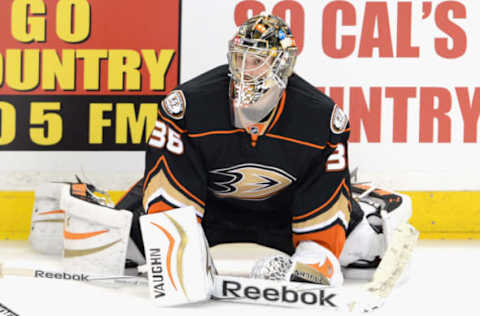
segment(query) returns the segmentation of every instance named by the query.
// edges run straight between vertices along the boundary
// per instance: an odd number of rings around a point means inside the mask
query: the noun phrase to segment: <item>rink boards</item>
[[[413,206],[413,215],[410,222],[419,230],[423,239],[480,239],[480,218],[478,217],[480,201],[480,192],[446,192],[442,191],[420,192],[404,192],[412,198]],[[0,221],[0,239],[24,240],[28,238],[34,198],[34,192],[22,191],[1,191],[0,196],[0,210],[2,221]],[[110,191],[110,195],[115,202],[126,192],[122,191]]]

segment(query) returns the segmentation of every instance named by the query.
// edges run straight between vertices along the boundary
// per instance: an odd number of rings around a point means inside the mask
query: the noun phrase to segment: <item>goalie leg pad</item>
[[[131,212],[124,210],[117,210],[80,199],[73,196],[72,197],[69,186],[62,189],[61,205],[62,209],[66,210],[65,219],[64,244],[64,256],[63,261],[66,272],[80,272],[98,275],[123,275],[132,216]]]
[[[396,193],[396,195],[400,197],[402,201],[399,206],[391,211],[385,210],[381,210],[381,215],[383,222],[383,230],[386,237],[386,241],[387,245],[389,245],[395,230],[399,227],[407,223],[411,217],[412,213],[412,202],[409,196],[404,194]]]
[[[365,217],[352,232],[346,241],[340,257],[341,266],[347,266],[360,260],[372,262],[378,257],[381,257],[385,251],[385,239],[383,234],[380,234],[374,231],[366,219]]]
[[[57,255],[61,256],[63,252],[63,238],[64,210],[60,206],[60,200],[62,189],[70,186],[66,184],[56,183],[44,183],[35,188],[35,197],[32,215],[31,228],[29,238],[29,242],[33,249],[44,254]]]
[[[202,301],[209,299],[213,288],[213,276],[216,271],[210,256],[207,243],[203,233],[203,229],[197,221],[194,207],[185,207],[148,215],[140,216],[140,223],[144,242],[148,273],[150,295],[155,304],[159,306],[171,306]]]
[[[341,255],[340,260],[345,277],[351,279],[370,279],[390,246],[394,232],[397,228],[408,223],[412,213],[412,206],[410,197],[404,194],[388,191],[374,187],[362,186],[354,186],[353,187],[355,201],[361,208],[364,214],[362,221],[354,228],[348,237]]]

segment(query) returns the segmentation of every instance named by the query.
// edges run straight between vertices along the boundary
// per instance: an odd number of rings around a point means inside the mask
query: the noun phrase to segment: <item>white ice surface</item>
[[[300,312],[304,315],[342,315],[338,312],[325,312],[314,309],[296,309],[281,307],[252,305],[224,302],[210,302],[173,308],[162,308],[154,307],[149,300],[147,288],[137,287],[111,289],[78,282],[7,276],[0,280],[0,303],[20,316],[59,315],[75,316],[80,315],[134,315],[143,316],[156,315],[173,316],[177,315],[188,316],[212,315],[231,316],[235,315],[252,316],[261,315],[292,316]],[[384,306],[372,315],[432,316],[445,315],[458,316],[479,315],[479,304],[478,286],[480,282],[480,241],[434,241],[420,240],[414,255],[411,270],[411,276],[407,282],[395,289],[391,296]],[[13,266],[52,268],[61,266],[59,259],[31,252],[27,241],[0,241],[0,262]],[[249,269],[255,258],[264,254],[262,249],[245,247],[240,250],[231,250],[224,248],[217,248],[214,255],[219,270],[229,271],[233,270],[244,271]],[[347,281],[347,286],[358,286],[353,282]],[[2,312],[0,307],[0,315],[9,315]]]

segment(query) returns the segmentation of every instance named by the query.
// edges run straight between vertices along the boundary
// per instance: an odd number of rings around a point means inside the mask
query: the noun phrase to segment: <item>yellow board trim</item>
[[[420,238],[425,239],[480,239],[480,191],[429,191],[415,192],[405,191],[401,193],[407,194],[411,197],[413,205],[413,214],[410,221],[420,232]],[[0,191],[0,239],[21,240],[28,239],[34,198],[34,192],[16,191]],[[118,201],[124,195],[125,191],[109,191],[112,201]]]
[[[420,232],[420,238],[425,239],[480,239],[480,191],[432,191],[430,192],[401,192],[410,196],[412,200],[413,210],[413,214],[410,221]]]

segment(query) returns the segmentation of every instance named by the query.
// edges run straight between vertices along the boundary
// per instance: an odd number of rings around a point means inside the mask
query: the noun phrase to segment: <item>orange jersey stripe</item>
[[[150,223],[155,226],[161,230],[166,236],[169,241],[169,247],[167,253],[167,269],[169,277],[173,286],[174,286],[175,290],[177,290],[172,274],[171,267],[171,262],[173,250],[175,242],[175,241],[171,234],[165,229],[159,225],[153,222]]]
[[[146,187],[151,175],[157,168],[161,162],[163,162],[166,168],[167,172],[171,178],[180,189],[186,194],[193,199],[198,203],[203,206],[205,206],[205,202],[204,202],[197,197],[180,184],[178,180],[174,177],[172,173],[164,156],[162,155],[158,160],[154,167],[151,169],[146,178],[144,184],[143,191],[145,191]]]
[[[207,136],[211,135],[228,134],[232,134],[240,132],[244,132],[244,130],[242,129],[237,129],[233,130],[226,130],[212,131],[201,133],[191,134],[187,134],[188,137],[195,138]]]
[[[172,208],[171,206],[161,201],[159,202],[157,202],[150,206],[149,206],[148,210],[148,214],[150,214],[162,212],[169,210],[173,209]]]
[[[323,149],[326,147],[324,146],[318,145],[311,143],[290,138],[269,133],[266,133],[265,136],[292,142],[307,146],[319,149]]]
[[[326,248],[330,250],[338,258],[339,258],[344,246],[346,238],[346,234],[344,228],[340,225],[335,225],[325,230],[306,234],[293,234],[293,240],[295,248],[302,240],[309,240],[314,241]]]
[[[186,133],[187,131],[188,130],[184,130],[178,127],[174,122],[167,118],[163,116],[160,110],[159,109],[158,113],[162,119],[163,120],[167,122],[176,130],[180,133]]]
[[[340,191],[340,190],[345,184],[345,180],[344,178],[333,194],[329,199],[329,200],[319,207],[303,215],[293,217],[293,220],[299,220],[308,217],[321,210],[326,206],[337,196]]]
[[[110,230],[105,230],[87,233],[73,233],[66,230],[64,230],[64,236],[66,239],[75,240],[87,239],[107,232]]]
[[[151,175],[156,169],[161,161],[161,159],[164,156],[161,156],[160,160],[159,158],[153,168],[150,170],[145,178],[145,180],[143,186],[143,192],[145,192],[146,187],[151,176]]]
[[[198,198],[184,187],[180,184],[178,180],[175,178],[168,165],[163,155],[162,157],[163,159],[168,173],[177,185],[179,187],[192,198],[196,201],[201,205],[205,207],[205,202],[204,202]]]
[[[343,183],[343,187],[345,188],[349,195],[350,197],[351,195],[350,189],[347,185],[346,183],[347,182]],[[350,204],[351,204],[350,200],[349,203]]]

